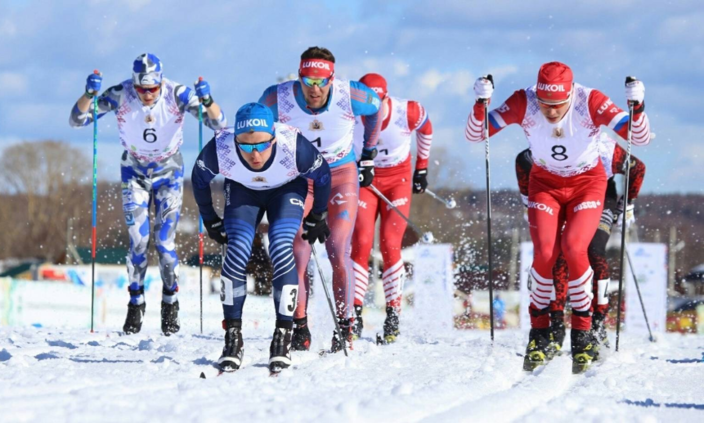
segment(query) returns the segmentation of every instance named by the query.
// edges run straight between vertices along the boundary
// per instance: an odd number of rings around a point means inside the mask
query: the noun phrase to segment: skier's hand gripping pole
[[[97,95],[102,79],[102,74],[96,69],[93,73],[98,84],[93,88],[94,92],[91,98],[92,102],[93,134],[93,165],[92,208],[92,234],[91,257],[91,333],[94,333],[94,310],[95,288],[95,269],[97,238],[97,152],[98,130],[98,99]],[[87,87],[86,91],[88,94],[89,90]]]
[[[406,216],[386,197],[372,184],[370,184],[369,188],[390,207],[411,226],[416,233],[421,236],[421,240],[425,243],[433,243],[434,238],[431,232],[424,232],[414,223]]]
[[[492,209],[491,204],[490,171],[490,151],[489,118],[489,114],[488,110],[490,98],[479,98],[479,101],[484,102],[484,126],[485,148],[486,178],[487,212],[487,231],[488,263],[488,271],[487,275],[488,279],[490,310],[490,331],[492,343],[494,339],[494,321],[493,298],[493,250],[491,216]],[[489,74],[484,78],[491,83],[491,89],[486,92],[493,92],[494,83],[492,75]]]
[[[619,287],[618,293],[617,314],[615,352],[619,351],[620,332],[621,312],[623,284],[625,272],[626,239],[627,227],[626,225],[627,213],[622,213],[621,240],[620,268]],[[628,100],[628,104],[629,116],[627,130],[627,144],[626,165],[623,191],[624,199],[627,203],[628,188],[629,184],[632,138],[632,123],[636,102]],[[626,86],[638,80],[632,76],[627,76],[625,82]]]
[[[200,284],[200,333],[203,334],[203,272],[204,250],[204,244],[203,223],[202,216],[199,216],[199,262]],[[199,133],[199,154],[202,150],[203,130],[203,106],[201,102],[198,109]],[[200,76],[198,82],[202,81],[204,77]],[[223,263],[224,261],[224,254],[223,256]]]

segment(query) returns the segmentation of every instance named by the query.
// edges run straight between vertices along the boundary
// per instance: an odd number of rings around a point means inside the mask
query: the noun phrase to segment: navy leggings
[[[292,321],[297,301],[298,291],[298,281],[293,251],[293,240],[302,223],[305,198],[307,194],[307,181],[301,178],[296,179],[278,188],[259,191],[250,189],[234,181],[225,180],[225,198],[226,202],[224,216],[225,227],[228,238],[227,250],[222,272],[221,298],[225,319],[241,319],[243,307],[246,297],[246,267],[250,257],[256,229],[266,211],[269,224],[269,253],[274,269],[272,284],[277,321]]]

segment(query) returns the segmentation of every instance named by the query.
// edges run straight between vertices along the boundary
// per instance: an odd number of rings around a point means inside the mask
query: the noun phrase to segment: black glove
[[[423,193],[428,186],[427,177],[427,169],[416,169],[414,173],[413,180],[413,193]]]
[[[303,222],[303,229],[302,238],[308,241],[312,246],[316,240],[322,244],[330,235],[330,230],[327,224],[326,220],[328,212],[326,211],[321,214],[317,214],[311,211],[305,218]]]
[[[377,154],[376,148],[369,150],[365,148],[362,152],[361,160],[358,162],[358,166],[360,187],[368,187],[372,183],[374,176],[374,159]]]
[[[225,231],[224,224],[223,220],[218,217],[216,220],[203,222],[206,229],[210,238],[220,244],[226,244],[228,240],[227,235]]]

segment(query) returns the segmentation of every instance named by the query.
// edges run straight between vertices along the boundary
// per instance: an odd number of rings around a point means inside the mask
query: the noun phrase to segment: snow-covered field
[[[273,379],[267,371],[268,348],[273,327],[273,306],[270,299],[250,296],[245,306],[245,361],[241,371],[217,377],[216,362],[223,344],[217,313],[210,313],[202,336],[192,323],[175,336],[163,337],[158,330],[158,306],[147,309],[145,328],[139,335],[120,336],[119,327],[90,334],[86,329],[18,328],[0,327],[0,422],[129,422],[352,421],[557,421],[704,421],[704,337],[667,334],[654,343],[626,334],[621,338],[621,350],[579,377],[572,375],[569,356],[558,357],[543,370],[531,375],[520,370],[527,334],[517,331],[498,331],[493,347],[486,331],[431,330],[430,316],[414,316],[411,309],[402,316],[403,337],[395,345],[377,346],[372,340],[384,317],[381,312],[368,310],[364,338],[356,343],[348,359],[341,354],[318,357],[317,349],[329,346],[333,326],[328,312],[316,299],[312,321],[314,351],[293,354],[294,366]],[[207,304],[217,306],[217,297],[209,297]]]

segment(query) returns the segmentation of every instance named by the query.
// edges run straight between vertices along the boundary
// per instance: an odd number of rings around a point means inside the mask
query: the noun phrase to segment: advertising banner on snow
[[[628,250],[639,286],[652,332],[666,332],[667,294],[667,248],[665,244],[655,243],[629,243]],[[630,333],[639,333],[647,336],[648,332],[637,291],[634,283],[633,274],[627,266],[626,270],[625,303],[625,329]]]
[[[417,244],[415,248],[415,255],[413,280],[415,288],[414,303],[417,316],[432,316],[436,321],[427,323],[444,328],[453,328],[453,301],[454,285],[452,267],[452,244]]]

